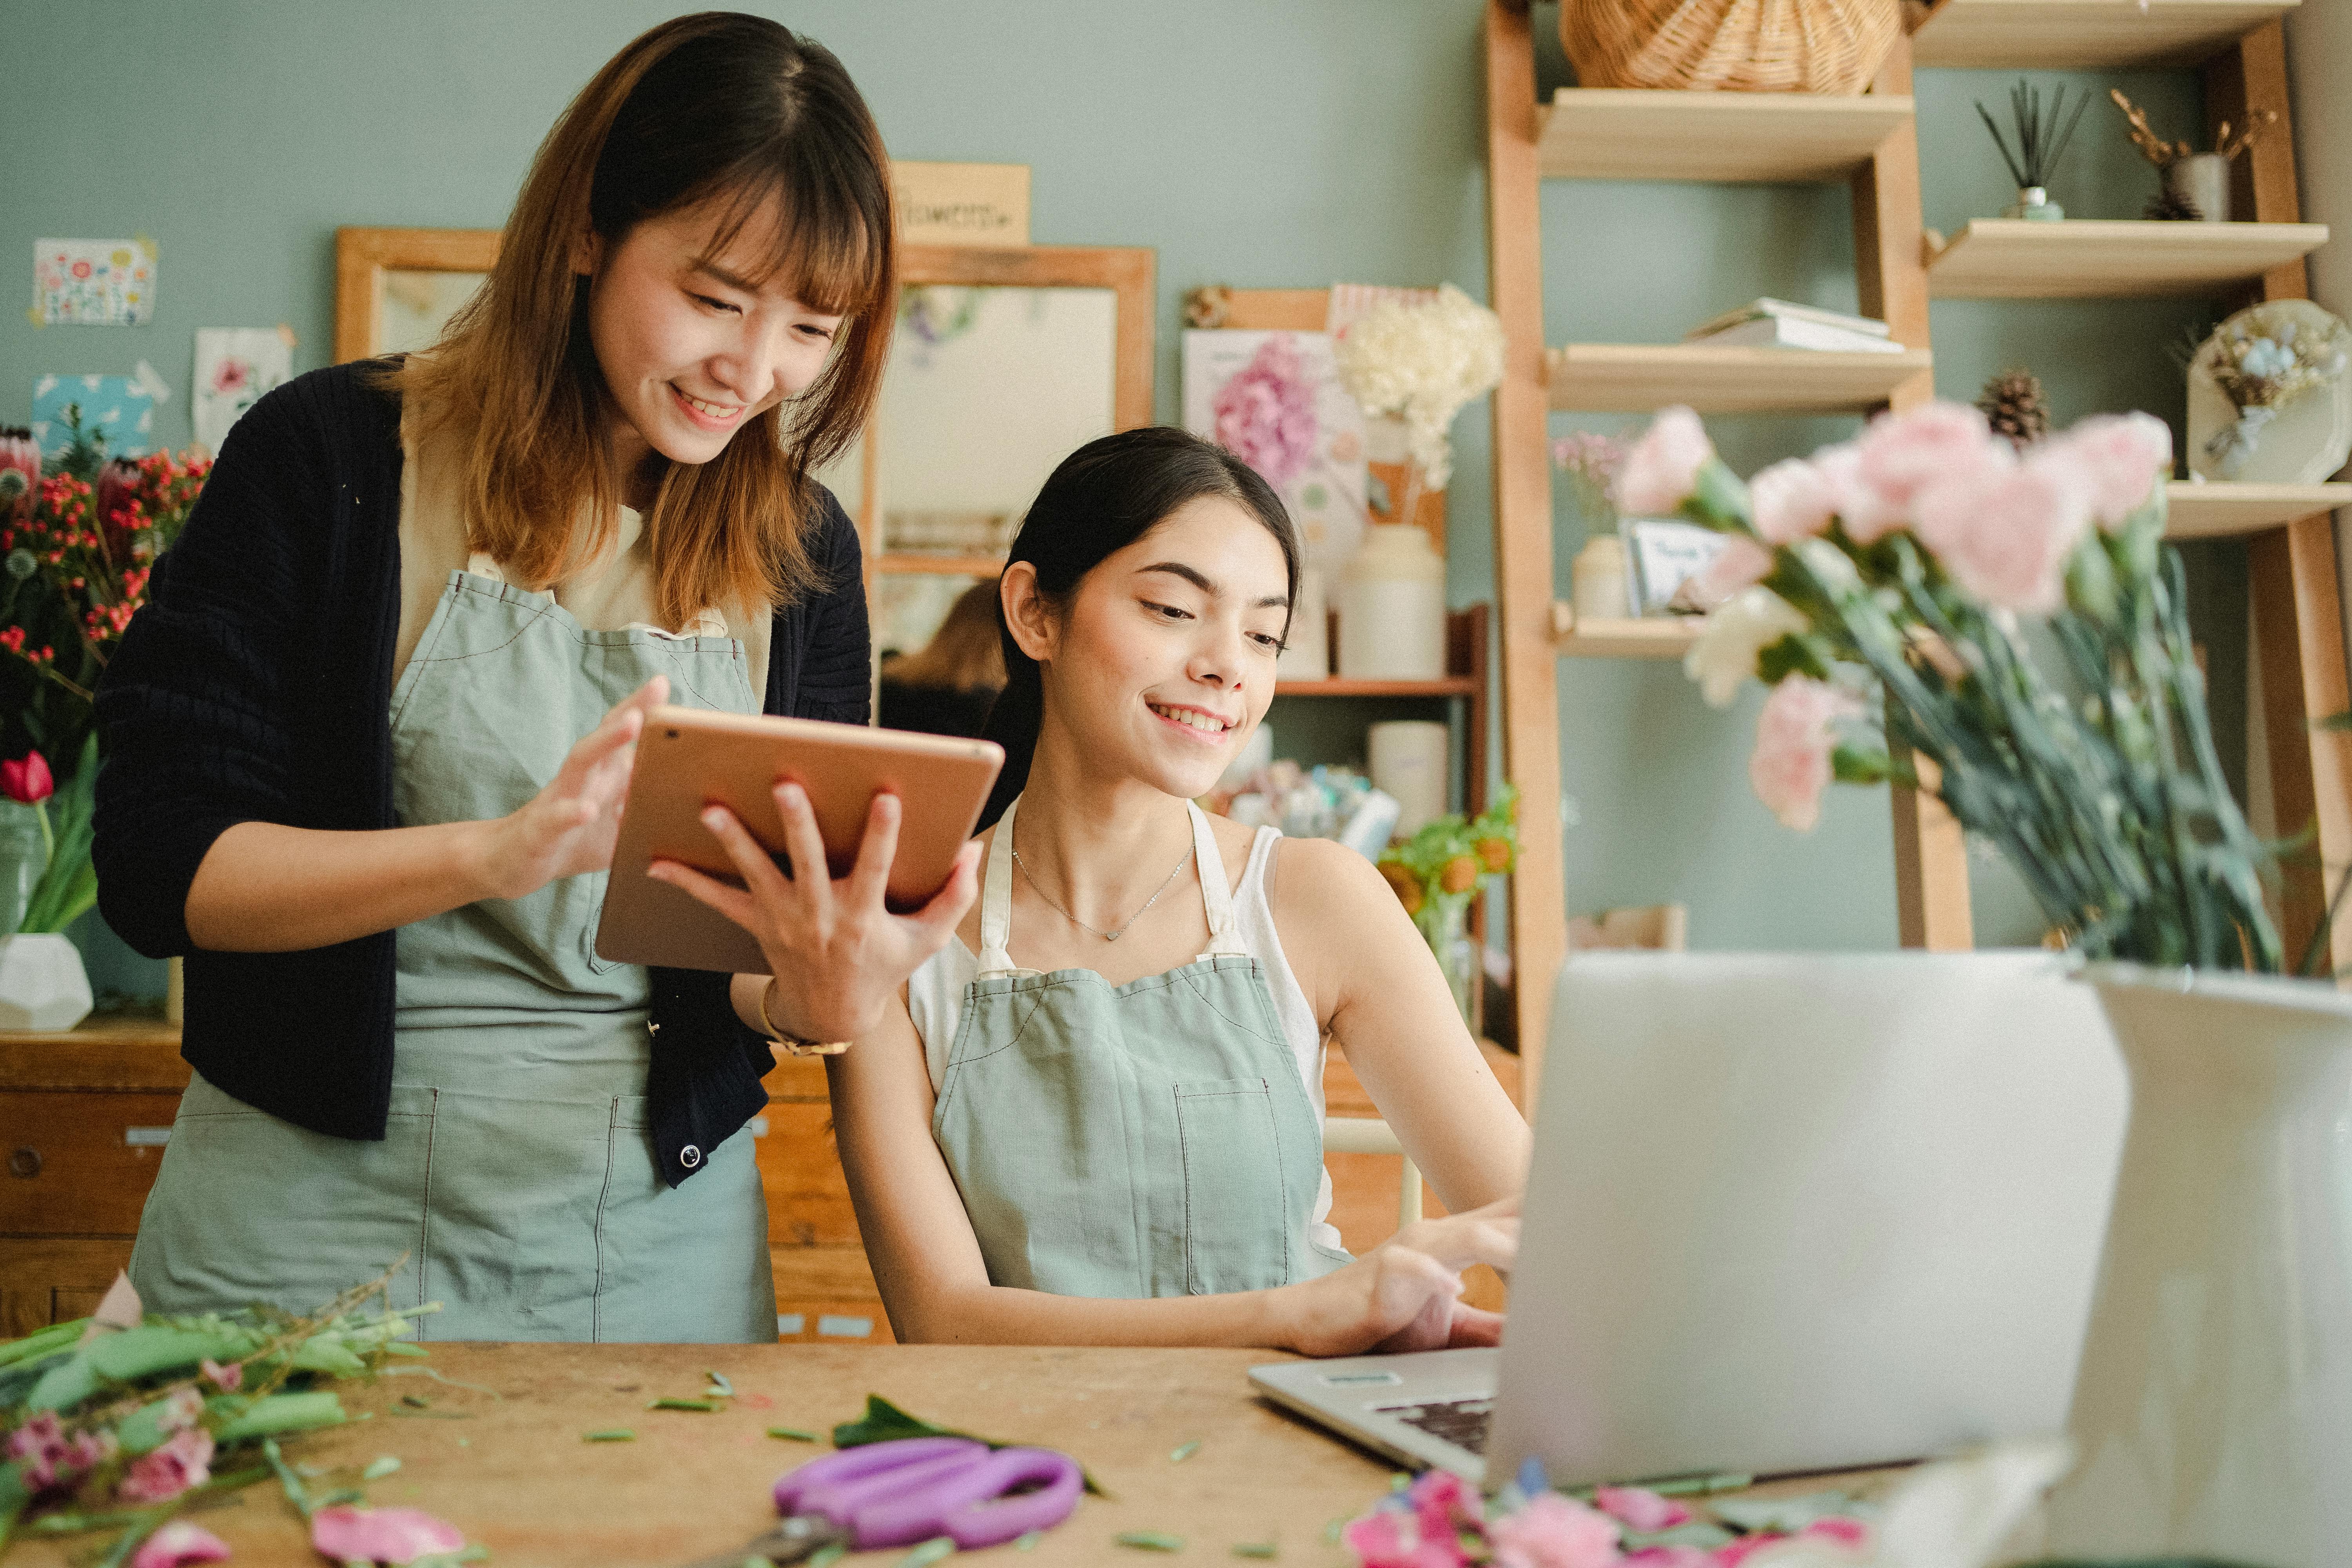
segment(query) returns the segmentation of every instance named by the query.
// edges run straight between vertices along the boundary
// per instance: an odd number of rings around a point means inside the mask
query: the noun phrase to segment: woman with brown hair
[[[884,658],[878,681],[879,719],[884,727],[959,736],[979,736],[1005,679],[997,620],[997,584],[992,580],[973,584],[956,598],[929,643],[912,654]]]
[[[657,702],[864,721],[869,652],[855,530],[810,471],[847,447],[874,404],[896,292],[886,159],[872,118],[835,57],[771,21],[713,12],[666,22],[622,49],[567,109],[533,161],[489,279],[428,353],[299,376],[241,419],[102,689],[96,859],[109,922],[145,953],[187,955],[184,1052],[194,1070],[141,1227],[131,1275],[150,1307],[182,1313],[268,1300],[303,1310],[407,1256],[398,1297],[446,1304],[428,1337],[757,1341],[775,1334],[764,1209],[747,1134],[776,1045],[804,1050],[865,1032],[913,969],[945,942],[977,886],[969,857],[929,909],[899,918],[882,905],[898,803],[877,798],[858,867],[841,882],[812,876],[743,900],[773,977],[646,969],[602,961],[592,944],[636,734]],[[804,795],[777,791],[795,849],[817,834]],[[765,855],[723,811],[712,826],[745,863]]]

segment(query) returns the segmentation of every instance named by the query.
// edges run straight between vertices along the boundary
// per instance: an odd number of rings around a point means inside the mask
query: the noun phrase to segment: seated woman
[[[917,971],[879,1031],[827,1062],[840,1148],[876,1279],[903,1341],[1258,1345],[1322,1355],[1496,1342],[1500,1318],[1460,1304],[1461,1268],[1512,1262],[1529,1133],[1466,1032],[1433,958],[1373,865],[1348,848],[1213,819],[1196,807],[1265,713],[1298,583],[1298,544],[1281,501],[1244,463],[1190,435],[1161,427],[1093,441],[1057,468],[1028,514],[999,584],[1008,682],[987,729],[1006,749],[981,900],[945,950]],[[1321,1152],[1323,1040],[1334,1037],[1454,1216],[1415,1225],[1359,1260],[1340,1249]]]
[[[878,718],[882,727],[958,736],[979,736],[1005,674],[999,646],[995,582],[975,584],[958,596],[929,642],[915,653],[884,658],[878,680]]]

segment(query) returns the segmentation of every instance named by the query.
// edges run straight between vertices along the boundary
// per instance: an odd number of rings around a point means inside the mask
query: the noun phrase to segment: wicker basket
[[[1867,86],[1901,30],[1900,0],[1562,0],[1561,29],[1564,47],[1582,86],[1592,88],[1683,89],[1856,94]]]

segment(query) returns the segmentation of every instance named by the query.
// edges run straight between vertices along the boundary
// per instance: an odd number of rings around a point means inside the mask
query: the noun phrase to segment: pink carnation
[[[2044,615],[2063,604],[2064,563],[2092,521],[2087,487],[2078,468],[2064,453],[2045,449],[2016,467],[1979,468],[1938,479],[1920,493],[1916,506],[1916,532],[1963,590],[1992,607]]]
[[[192,1427],[177,1431],[163,1446],[134,1460],[116,1490],[121,1500],[133,1505],[168,1501],[209,1479],[209,1463],[214,1448],[213,1437],[201,1428]]]
[[[365,1509],[344,1505],[317,1509],[310,1518],[313,1549],[334,1562],[405,1564],[419,1557],[457,1552],[465,1547],[464,1533],[447,1522],[421,1510],[405,1508]]]
[[[1790,676],[1774,686],[1759,716],[1757,742],[1748,771],[1755,793],[1783,825],[1797,831],[1810,831],[1818,822],[1822,796],[1832,776],[1833,722],[1860,715],[1860,704],[1852,695],[1826,683],[1803,676]]]
[[[1626,455],[1614,484],[1614,496],[1619,510],[1627,516],[1671,517],[1695,490],[1698,473],[1714,451],[1696,414],[1686,406],[1677,405],[1663,410]]]
[[[240,1363],[232,1363],[224,1366],[208,1358],[199,1363],[202,1375],[224,1392],[235,1392],[240,1387],[242,1379],[242,1367]]]
[[[1450,1528],[1433,1536],[1423,1531],[1418,1514],[1400,1509],[1381,1508],[1348,1524],[1342,1531],[1342,1543],[1359,1558],[1364,1568],[1465,1568],[1467,1562],[1454,1531]]]
[[[1823,533],[1843,502],[1839,470],[1820,464],[1827,450],[1813,461],[1793,458],[1776,463],[1757,473],[1748,482],[1753,519],[1758,533],[1769,543],[1784,545]],[[1840,466],[1851,468],[1851,456],[1839,459]],[[1852,448],[1836,448],[1841,451],[1850,454]]]
[[[1742,535],[1732,535],[1705,569],[1690,582],[1689,595],[1704,607],[1712,608],[1761,581],[1771,572],[1775,559],[1772,551]]]
[[[1874,420],[1854,447],[1855,458],[1840,511],[1848,534],[1858,543],[1868,544],[1912,522],[1914,503],[1927,487],[2009,461],[2012,456],[2006,444],[1995,444],[1983,414],[1967,405],[1938,402]]]
[[[1689,1522],[1693,1517],[1690,1508],[1646,1489],[1635,1487],[1601,1487],[1596,1490],[1594,1500],[1597,1506],[1635,1533],[1652,1533]]]
[[[1509,1516],[1487,1523],[1486,1533],[1497,1568],[1611,1568],[1619,1562],[1617,1523],[1605,1514],[1556,1493],[1546,1491]]]
[[[225,1561],[232,1555],[227,1545],[213,1533],[182,1519],[166,1522],[144,1542],[131,1558],[130,1568],[184,1568],[188,1564]]]
[[[1253,468],[1272,485],[1280,487],[1297,476],[1310,460],[1320,434],[1313,397],[1295,342],[1286,333],[1268,337],[1246,366],[1220,388],[1213,405],[1217,442]]]
[[[1448,1533],[1460,1525],[1478,1523],[1484,1516],[1475,1492],[1453,1472],[1433,1468],[1423,1473],[1410,1488],[1406,1496],[1418,1519],[1423,1535],[1433,1538]]]
[[[1769,1531],[1761,1531],[1744,1536],[1715,1549],[1711,1555],[1712,1568],[1736,1568],[1748,1558],[1769,1546],[1789,1539],[1785,1534]]]
[[[2112,533],[2147,501],[2157,483],[2170,475],[2173,458],[2171,431],[2164,422],[2141,412],[2120,415],[2097,415],[2080,422],[2037,455],[2047,459],[2072,463],[2083,481],[2093,514],[2103,529]]]
[[[1814,1520],[1799,1531],[1801,1537],[1824,1540],[1859,1551],[1867,1547],[1870,1536],[1869,1527],[1859,1520],[1841,1515],[1832,1515]]]

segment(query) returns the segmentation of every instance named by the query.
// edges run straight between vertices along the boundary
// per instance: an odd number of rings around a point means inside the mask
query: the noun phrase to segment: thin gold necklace
[[[1190,845],[1167,878],[1138,910],[1114,931],[1104,931],[1081,920],[1052,898],[1031,873],[1023,860],[1016,845],[1011,847],[1011,857],[1023,877],[1041,898],[1068,921],[1108,942],[1114,942],[1129,931],[1171,885],[1194,853]]]

